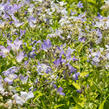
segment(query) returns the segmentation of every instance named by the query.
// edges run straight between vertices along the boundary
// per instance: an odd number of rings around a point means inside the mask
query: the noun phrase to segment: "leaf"
[[[60,105],[56,105],[55,104],[54,109],[57,109],[62,106],[66,104],[61,104]]]
[[[39,97],[43,96],[43,94],[41,92],[37,91],[33,93],[35,94],[33,95],[37,95],[36,96],[33,101],[35,102]]]
[[[109,100],[106,99],[109,97],[109,94],[101,104],[100,103],[99,109],[106,109],[106,107],[109,107],[109,102],[105,102]]]
[[[84,77],[89,73],[87,72],[81,72],[80,75],[80,77]]]
[[[74,82],[72,83],[73,85],[76,89],[80,89],[80,86],[76,83]]]
[[[104,106],[105,100],[100,104],[99,109],[104,109]]]

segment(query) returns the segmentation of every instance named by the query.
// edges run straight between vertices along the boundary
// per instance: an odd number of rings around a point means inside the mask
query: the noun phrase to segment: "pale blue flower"
[[[61,88],[60,86],[57,90],[57,92],[61,95],[65,96],[65,93],[62,92],[63,90],[62,86]]]
[[[15,43],[11,43],[11,41],[7,40],[7,44],[11,47],[13,51],[18,51],[19,50],[21,45],[22,45],[22,40],[19,40],[18,38],[13,42]]]
[[[22,61],[24,57],[24,53],[22,52],[20,52],[16,57],[17,62],[21,62]]]
[[[79,3],[77,5],[78,8],[83,8],[83,2],[82,4],[80,0]]]

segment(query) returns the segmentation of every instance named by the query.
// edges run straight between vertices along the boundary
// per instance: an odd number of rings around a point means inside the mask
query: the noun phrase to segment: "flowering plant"
[[[64,0],[4,0],[0,2],[0,108],[13,109],[19,108],[20,109],[99,109],[106,109],[109,105],[108,101],[109,97],[109,78],[109,38],[109,19],[108,12],[105,14],[103,6],[99,5],[97,1],[97,3],[88,0],[87,5],[82,1],[77,2]],[[100,6],[101,11],[95,8],[95,14],[91,7],[91,11],[86,8],[91,6],[91,4],[95,4],[96,6]],[[105,1],[106,5],[108,5],[108,1]],[[100,12],[97,14],[96,12]]]

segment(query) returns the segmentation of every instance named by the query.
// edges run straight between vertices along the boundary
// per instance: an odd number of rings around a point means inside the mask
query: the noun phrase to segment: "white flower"
[[[28,96],[26,97],[26,101],[29,99],[33,98],[34,96],[33,92],[31,90],[29,93],[28,91]]]
[[[109,5],[109,0],[106,0],[105,3],[107,5]]]
[[[8,100],[6,103],[6,107],[7,105],[8,109],[11,109],[12,107],[12,102],[13,104],[12,100]]]
[[[92,60],[97,63],[101,62],[99,61],[101,60],[97,57],[94,57]]]
[[[42,72],[48,73],[48,71],[49,73],[51,68],[45,64],[41,64],[37,66],[37,70],[40,75],[43,75]]]
[[[15,87],[11,86],[8,87],[9,91],[16,93],[16,91]]]
[[[22,91],[20,92],[21,96],[18,96],[18,94],[16,94],[13,96],[16,101],[16,103],[22,105],[29,99],[33,98],[34,96],[33,92],[31,91],[27,93],[27,92]]]
[[[0,81],[0,93],[3,93],[4,91],[3,85]]]
[[[4,6],[1,2],[0,7],[0,11],[2,11],[3,13],[4,9]]]
[[[32,13],[33,11],[34,5],[32,4],[31,3],[29,9],[28,7],[28,12]]]
[[[97,21],[95,26],[100,28],[104,26],[105,23],[102,21],[98,22]]]
[[[19,96],[17,95],[19,94],[16,94],[13,96],[16,102],[16,104],[18,104],[22,105],[26,102]]]
[[[107,52],[106,57],[109,61],[109,53],[108,54]]]
[[[22,52],[20,52],[16,57],[17,62],[21,62],[22,61],[24,57],[24,53]]]

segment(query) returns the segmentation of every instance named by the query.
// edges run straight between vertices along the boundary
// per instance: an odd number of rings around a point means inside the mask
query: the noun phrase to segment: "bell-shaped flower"
[[[19,50],[21,45],[22,45],[22,40],[19,40],[18,38],[13,42],[15,43],[11,43],[8,39],[7,43],[12,49],[14,51],[18,51]]]
[[[45,51],[47,51],[47,49],[51,48],[52,44],[51,46],[51,42],[48,38],[46,41],[45,39],[42,45],[42,49]]]
[[[78,72],[73,75],[74,80],[78,80],[78,76],[81,74]]]
[[[38,74],[43,75],[43,72],[47,73],[51,72],[51,68],[45,64],[39,64],[37,67]]]
[[[16,94],[12,97],[15,99],[16,103],[17,104],[22,105],[26,102],[17,94]]]
[[[24,57],[24,53],[22,52],[20,52],[16,57],[17,62],[21,62],[22,61]]]
[[[0,52],[1,56],[6,57],[10,51],[10,47],[8,46],[6,49],[4,46],[0,46]]]
[[[13,97],[15,100],[17,105],[18,104],[23,105],[27,100],[33,98],[34,96],[33,92],[31,91],[27,93],[28,92],[21,91],[20,93],[21,95],[20,96],[17,94],[16,93]]]
[[[14,66],[12,67],[7,70],[2,72],[4,75],[4,76],[8,76],[8,75],[16,72],[20,69],[18,67]]]
[[[8,84],[12,84],[14,79],[18,78],[17,77],[17,75],[12,73],[13,74],[9,74],[4,80],[6,82],[8,82]]]
[[[63,90],[62,86],[61,88],[60,86],[57,90],[57,92],[61,95],[65,96],[65,93],[62,92]]]

